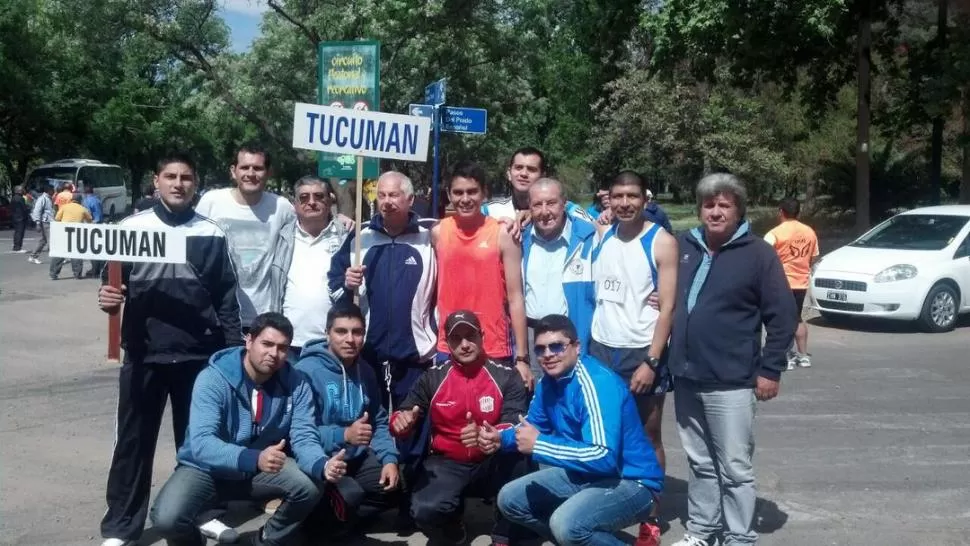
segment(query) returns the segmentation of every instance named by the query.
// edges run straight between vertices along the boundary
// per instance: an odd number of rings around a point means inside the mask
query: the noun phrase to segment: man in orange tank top
[[[793,198],[788,198],[779,203],[779,217],[782,222],[765,236],[765,240],[773,246],[781,261],[795,301],[798,321],[795,337],[795,352],[789,352],[788,369],[792,370],[795,366],[802,367],[811,367],[811,362],[807,347],[808,339],[807,324],[801,319],[802,309],[809,282],[811,267],[819,255],[819,250],[817,237],[813,229],[799,221],[800,205],[799,201]]]
[[[437,313],[440,320],[458,309],[472,310],[482,322],[484,350],[490,358],[505,365],[514,366],[521,376],[527,389],[531,391],[534,382],[527,350],[527,331],[521,273],[521,250],[512,237],[497,221],[484,215],[481,208],[484,199],[486,174],[482,167],[470,161],[462,161],[454,166],[448,185],[448,197],[457,214],[443,220],[432,229],[431,235],[436,254],[438,273]],[[439,329],[438,352],[446,358],[449,350],[444,332]]]

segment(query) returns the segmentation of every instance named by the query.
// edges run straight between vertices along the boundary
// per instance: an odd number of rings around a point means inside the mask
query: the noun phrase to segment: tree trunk
[[[959,203],[964,204],[970,204],[970,86],[964,88],[963,96],[962,129],[962,152],[963,150],[962,172],[959,195]]]
[[[940,204],[942,189],[942,161],[944,124],[943,109],[941,108],[933,119],[932,124],[930,173],[931,204]],[[937,35],[933,49],[935,58],[933,64],[939,68],[938,78],[942,80],[943,74],[941,58],[945,55],[948,20],[947,8],[949,0],[938,0],[938,24]]]
[[[861,0],[857,50],[858,81],[857,116],[856,181],[855,204],[856,211],[855,230],[860,234],[868,229],[870,222],[870,153],[869,149],[870,107],[870,94],[871,0]]]

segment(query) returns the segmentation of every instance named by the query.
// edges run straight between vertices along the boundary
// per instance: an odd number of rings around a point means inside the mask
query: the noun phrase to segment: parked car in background
[[[86,187],[91,186],[102,201],[102,207],[107,220],[114,220],[126,214],[130,201],[122,168],[117,165],[106,164],[93,159],[65,159],[37,167],[28,174],[26,187],[32,189],[42,188],[50,178],[74,183],[78,192],[84,192]]]
[[[852,316],[875,317],[902,320],[917,320],[924,329],[933,332],[942,332],[954,329],[960,313],[970,312],[970,204],[919,208],[901,213],[881,223],[854,241],[822,257],[813,267],[810,285],[812,306],[828,319]]]

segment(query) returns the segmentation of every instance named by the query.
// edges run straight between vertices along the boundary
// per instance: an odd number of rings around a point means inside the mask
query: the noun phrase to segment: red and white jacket
[[[430,451],[460,462],[480,462],[487,457],[479,448],[466,448],[461,443],[460,432],[467,424],[466,414],[470,412],[475,423],[480,425],[486,421],[500,430],[514,426],[520,415],[527,415],[528,401],[521,377],[514,369],[500,365],[490,360],[479,363],[463,365],[450,361],[431,367],[419,378],[402,404],[400,410],[410,410],[417,405],[430,421]],[[390,418],[392,423],[400,411],[395,411]],[[399,435],[407,435],[413,431],[408,430]]]

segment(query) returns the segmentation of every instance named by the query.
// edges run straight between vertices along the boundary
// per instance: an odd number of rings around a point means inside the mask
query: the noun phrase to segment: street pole
[[[432,126],[433,124],[433,162],[432,185],[432,217],[438,218],[438,207],[440,176],[439,167],[439,140],[440,136],[439,109],[439,105],[433,105]]]

